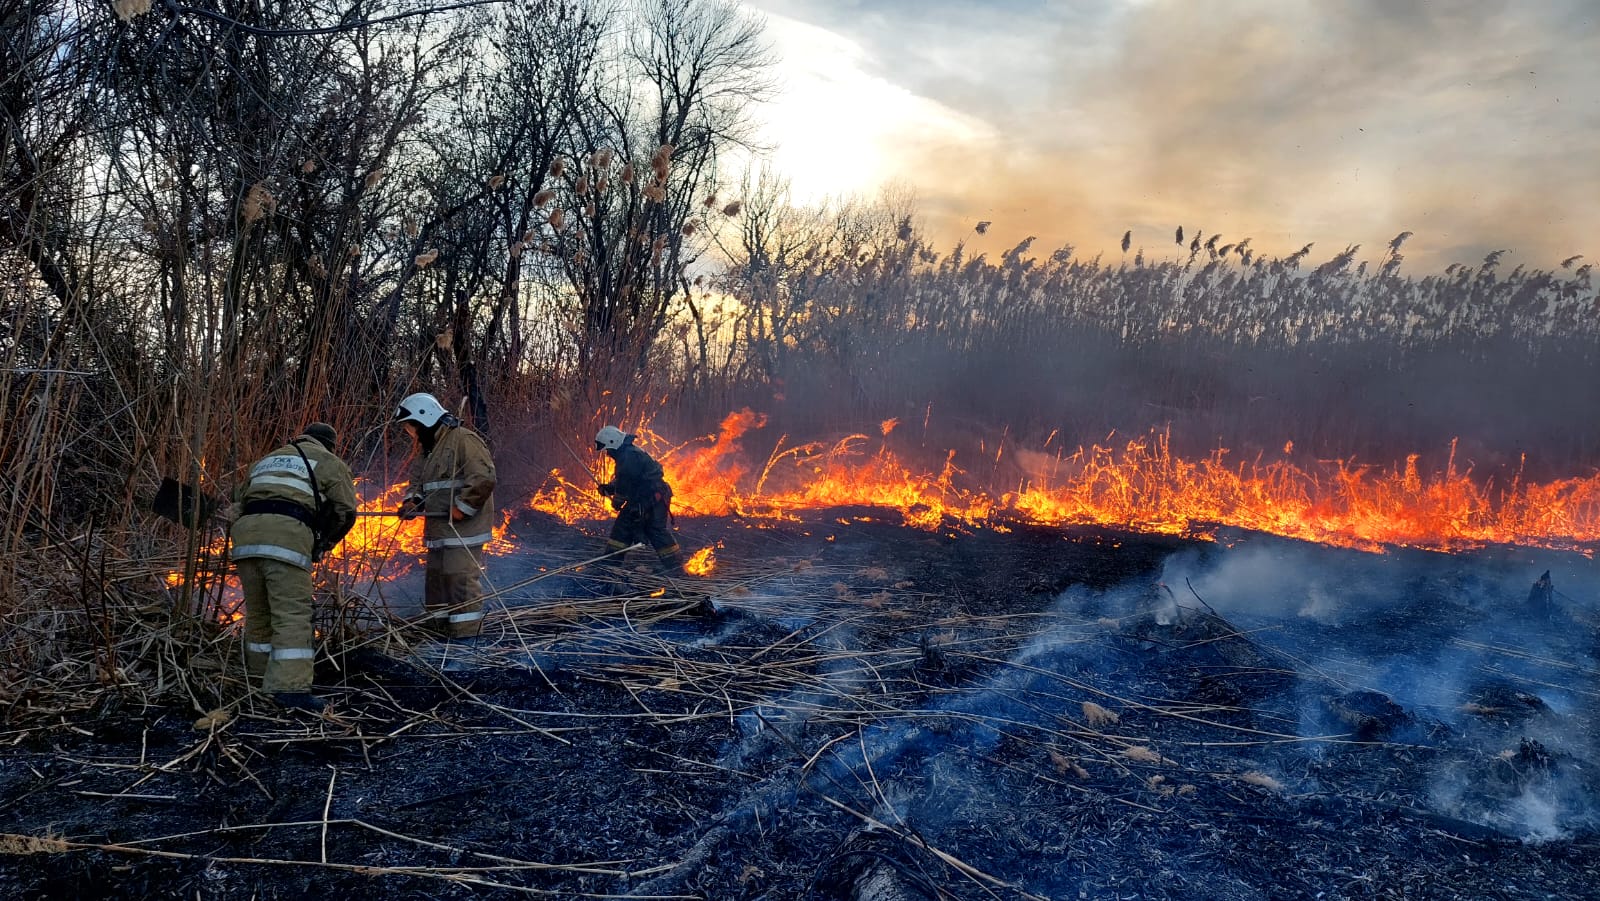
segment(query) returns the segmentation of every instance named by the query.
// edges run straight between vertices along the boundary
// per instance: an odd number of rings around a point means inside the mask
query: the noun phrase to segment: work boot
[[[680,579],[687,578],[687,574],[683,567],[683,562],[679,549],[675,546],[669,550],[662,552],[658,551],[657,566],[658,575],[670,579]]]
[[[289,710],[297,710],[319,714],[324,711],[326,705],[324,701],[308,692],[275,692],[272,696],[275,703],[282,708]]]
[[[588,589],[595,598],[623,597],[634,593],[635,589],[627,571],[623,566],[607,561],[594,566],[592,572],[593,579],[588,580]]]

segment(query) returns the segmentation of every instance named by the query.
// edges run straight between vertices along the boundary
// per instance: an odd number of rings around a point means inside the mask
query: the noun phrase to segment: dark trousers
[[[670,530],[669,494],[666,500],[652,499],[647,505],[629,502],[620,510],[610,533],[608,550],[617,551],[637,543],[646,543],[656,550],[659,568],[665,575],[681,575],[681,562],[679,558],[679,545]],[[614,566],[621,567],[622,553],[612,558]]]

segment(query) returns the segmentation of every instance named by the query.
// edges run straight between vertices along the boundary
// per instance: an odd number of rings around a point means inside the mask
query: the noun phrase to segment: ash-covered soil
[[[244,703],[231,720],[196,730],[203,706],[135,707],[111,694],[93,710],[0,730],[0,897],[20,898],[617,897],[737,899],[910,898],[1581,898],[1600,892],[1600,752],[1596,745],[1596,577],[1586,557],[1523,552],[1365,555],[1241,535],[1231,546],[1093,530],[917,531],[886,522],[878,511],[838,510],[799,524],[758,528],[735,519],[682,521],[688,549],[720,541],[718,570],[661,598],[642,572],[620,598],[586,574],[539,575],[597,554],[597,538],[531,514],[513,524],[521,551],[488,564],[498,596],[483,638],[450,645],[384,639],[319,662],[319,687],[334,703],[329,717],[297,719]],[[357,587],[370,603],[406,613],[420,591],[414,574],[390,585]],[[1529,585],[1550,568],[1557,592],[1529,599]]]

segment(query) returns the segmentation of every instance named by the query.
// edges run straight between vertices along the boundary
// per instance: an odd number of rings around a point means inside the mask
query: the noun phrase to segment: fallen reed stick
[[[321,861],[327,864],[327,837],[329,825],[329,818],[338,771],[336,766],[330,766],[331,772],[323,813],[320,840]]]

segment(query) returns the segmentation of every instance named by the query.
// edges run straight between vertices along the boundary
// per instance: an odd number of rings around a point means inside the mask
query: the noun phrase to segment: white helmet
[[[615,450],[623,446],[626,436],[618,427],[607,425],[599,430],[594,438],[596,449]]]
[[[433,428],[447,412],[433,395],[426,393],[415,393],[403,399],[396,411],[394,421],[399,423],[414,422],[424,428]]]

